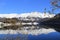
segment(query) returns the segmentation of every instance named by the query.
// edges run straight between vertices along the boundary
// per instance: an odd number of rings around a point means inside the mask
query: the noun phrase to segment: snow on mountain
[[[46,18],[46,17],[50,18],[55,16],[55,14],[51,14],[47,13],[46,14],[44,13],[36,12],[33,12],[29,13],[23,13],[17,16],[20,17],[35,17]]]
[[[55,14],[44,13],[36,12],[32,12],[30,13],[23,13],[19,14],[15,13],[5,14],[0,14],[0,17],[10,18],[17,17],[37,17],[44,18],[48,17],[49,18],[54,17]]]

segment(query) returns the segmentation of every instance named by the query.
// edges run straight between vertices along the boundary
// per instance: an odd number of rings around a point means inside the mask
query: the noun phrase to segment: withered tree
[[[53,14],[56,9],[58,11],[60,8],[60,0],[51,0],[51,3],[50,1],[52,8],[52,12]]]

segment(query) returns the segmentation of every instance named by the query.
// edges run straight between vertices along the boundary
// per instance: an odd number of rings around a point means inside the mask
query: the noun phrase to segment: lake
[[[60,40],[60,33],[58,32],[50,32],[52,33],[44,34],[35,35],[29,34],[0,34],[0,40]]]

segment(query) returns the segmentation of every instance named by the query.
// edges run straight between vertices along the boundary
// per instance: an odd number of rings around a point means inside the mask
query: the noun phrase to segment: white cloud
[[[18,15],[16,14],[12,14],[14,13],[10,14],[0,14],[0,17],[4,17],[9,18],[16,17]]]

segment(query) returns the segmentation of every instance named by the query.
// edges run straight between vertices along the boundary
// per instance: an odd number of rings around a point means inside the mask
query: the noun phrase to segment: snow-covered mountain
[[[19,14],[15,13],[5,14],[0,14],[0,17],[4,18],[2,17],[8,18],[19,17],[37,17],[44,18],[48,17],[49,18],[54,17],[55,14],[44,13],[36,12],[33,12],[29,13],[23,13]]]
[[[45,13],[47,14],[43,13],[37,12],[30,12],[32,13],[27,13],[21,14],[21,17],[37,17],[44,18],[48,17],[49,18],[54,17],[54,14]]]
[[[30,19],[34,20],[35,20],[33,24],[35,25],[39,23],[35,22],[37,19],[38,18],[39,21],[43,21],[39,19],[41,18],[50,18],[55,16],[55,14],[44,13],[36,12],[32,12],[30,13],[23,13],[19,14],[15,13],[7,14],[0,14],[0,17],[5,18],[11,18],[16,17],[17,18],[21,18],[20,21],[22,18],[23,22],[24,20],[32,20]],[[56,32],[55,31],[54,29],[47,29],[43,28],[41,29],[40,27],[40,30],[38,26],[33,27],[35,26],[30,26],[32,27],[28,26],[30,27],[26,26],[24,27],[20,28],[23,30],[0,30],[0,34],[9,34],[7,33],[14,34],[19,34],[17,33],[26,34],[30,34],[34,35],[45,34],[52,32]],[[29,23],[30,22],[25,23],[25,26],[26,24],[30,25],[32,25],[32,22]],[[33,17],[37,18],[36,19],[32,18],[31,17]],[[26,18],[29,17],[30,17],[30,18],[31,19]],[[44,20],[46,19],[42,19]],[[3,21],[5,21],[4,19]],[[24,24],[24,23],[21,23],[23,24]],[[28,29],[30,30],[27,30]]]

